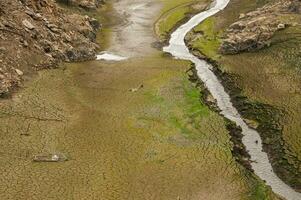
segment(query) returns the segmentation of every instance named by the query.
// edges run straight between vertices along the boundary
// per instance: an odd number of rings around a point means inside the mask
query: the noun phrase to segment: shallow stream
[[[243,142],[253,162],[251,164],[255,173],[270,186],[274,192],[289,200],[294,200],[301,199],[301,194],[295,191],[287,185],[274,173],[270,162],[267,155],[263,150],[262,145],[262,141],[258,132],[248,127],[238,112],[236,108],[232,105],[230,97],[225,91],[224,88],[218,79],[212,71],[212,66],[205,61],[199,59],[195,56],[191,54],[185,44],[184,38],[189,31],[206,19],[222,10],[226,7],[230,0],[217,0],[211,7],[211,8],[194,16],[186,23],[181,26],[172,34],[169,42],[169,46],[163,48],[164,51],[170,53],[175,57],[179,59],[189,60],[195,64],[199,78],[202,80],[210,92],[217,101],[217,105],[221,110],[221,114],[242,128]]]

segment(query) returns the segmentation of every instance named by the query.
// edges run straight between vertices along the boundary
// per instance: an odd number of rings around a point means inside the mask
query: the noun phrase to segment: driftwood
[[[33,161],[36,162],[61,162],[68,161],[68,158],[63,154],[38,154],[40,155],[36,155],[33,157]]]

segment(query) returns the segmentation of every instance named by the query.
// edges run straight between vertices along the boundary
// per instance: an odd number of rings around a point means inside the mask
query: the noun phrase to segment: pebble
[[[35,28],[35,26],[30,22],[26,19],[22,21],[23,25],[30,30],[36,29]]]
[[[16,73],[20,76],[22,76],[24,74],[21,70],[17,69],[15,69]]]
[[[7,50],[5,47],[0,47],[0,52],[3,52]]]

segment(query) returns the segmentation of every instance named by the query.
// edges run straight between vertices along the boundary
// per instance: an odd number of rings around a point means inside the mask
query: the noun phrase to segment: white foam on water
[[[252,162],[251,165],[256,175],[257,175],[269,185],[275,193],[289,200],[301,200],[301,194],[292,189],[292,188],[283,182],[274,172],[268,158],[267,154],[263,151],[261,138],[258,132],[248,127],[238,112],[236,108],[232,105],[230,97],[225,91],[223,86],[212,71],[212,66],[205,61],[198,58],[190,53],[184,42],[185,35],[192,29],[204,20],[224,9],[228,4],[230,0],[216,0],[209,10],[200,13],[191,18],[188,22],[179,27],[171,36],[169,43],[169,46],[163,48],[163,51],[170,53],[176,58],[180,59],[189,60],[195,64],[199,78],[202,80],[212,95],[217,101],[217,105],[221,110],[221,114],[235,123],[242,128],[243,137],[242,141],[251,157]]]
[[[97,56],[96,60],[100,60],[113,61],[122,61],[127,59],[129,58],[121,56],[106,52],[102,52],[98,55]]]

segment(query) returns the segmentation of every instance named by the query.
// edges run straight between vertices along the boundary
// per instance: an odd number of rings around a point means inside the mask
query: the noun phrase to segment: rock
[[[243,30],[246,26],[247,25],[241,22],[235,22],[237,23],[233,23],[232,26],[231,24],[229,28],[232,29],[242,30],[242,28]]]
[[[95,41],[96,31],[100,26],[96,19],[89,17],[83,17],[79,12],[66,11],[62,8],[58,6],[55,0],[20,0],[15,1],[7,0],[1,0],[0,14],[2,10],[7,12],[1,14],[0,21],[0,28],[4,31],[0,31],[0,41],[3,41],[0,45],[0,66],[4,72],[0,72],[4,79],[0,81],[0,96],[5,93],[10,91],[19,85],[24,71],[29,74],[36,70],[47,68],[54,67],[59,63],[63,61],[81,61],[90,59],[94,59],[98,47]],[[99,0],[75,0],[77,3],[82,2],[87,5],[91,4],[95,8]],[[32,57],[36,59],[27,59]],[[21,70],[14,68],[20,68]]]
[[[242,12],[239,16],[239,19],[241,19],[247,16],[243,13]]]
[[[98,30],[100,27],[100,23],[98,22],[99,21],[94,18],[90,18],[89,21],[90,25],[92,26],[94,30]]]
[[[60,33],[61,32],[57,25],[51,23],[47,23],[46,26],[48,29],[49,27],[49,31],[50,30],[54,33]]]
[[[28,42],[25,40],[23,43],[24,48],[25,47],[28,47]]]
[[[5,52],[7,49],[4,47],[0,47],[0,53],[3,52]]]
[[[82,8],[92,9],[96,9],[97,7],[96,3],[95,2],[95,1],[82,0],[79,4],[79,6],[84,7]]]
[[[247,51],[254,51],[270,46],[272,38],[276,31],[286,29],[286,24],[281,22],[282,18],[278,17],[279,13],[289,10],[288,4],[282,3],[277,3],[275,4],[269,4],[265,6],[254,11],[250,12],[246,14],[241,14],[238,21],[230,25],[226,32],[222,43],[219,49],[221,54],[236,54],[240,52]]]
[[[278,30],[282,30],[285,29],[286,25],[285,27],[285,24],[279,23],[281,24],[278,24],[277,28]]]
[[[38,20],[42,20],[42,15],[38,13],[36,15],[35,13],[34,19]]]
[[[30,30],[36,29],[35,28],[35,26],[30,22],[26,19],[22,21],[22,24],[27,28]]]
[[[217,103],[216,99],[210,94],[208,94],[206,98],[206,102],[210,104],[211,105],[216,105]]]
[[[23,76],[24,73],[20,70],[19,69],[15,69],[16,73],[20,76]]]

